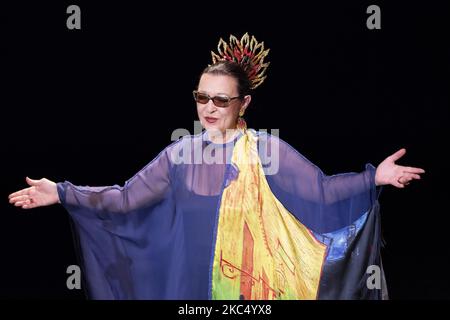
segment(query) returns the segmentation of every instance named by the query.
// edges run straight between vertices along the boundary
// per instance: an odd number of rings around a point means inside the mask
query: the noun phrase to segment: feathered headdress
[[[230,34],[229,43],[226,43],[221,37],[218,46],[218,53],[211,51],[213,63],[226,60],[235,62],[240,64],[246,72],[251,83],[251,89],[255,89],[257,87],[264,81],[266,77],[265,73],[270,62],[264,63],[264,59],[269,53],[270,49],[264,49],[264,42],[259,43],[253,35],[251,38],[247,32],[242,37],[240,41],[233,35]]]

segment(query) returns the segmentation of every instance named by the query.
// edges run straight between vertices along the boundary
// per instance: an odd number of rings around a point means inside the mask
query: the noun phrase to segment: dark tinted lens
[[[224,96],[215,96],[213,100],[214,104],[219,107],[224,107],[228,106],[229,101],[230,99],[228,97]]]
[[[201,93],[196,93],[195,96],[197,102],[203,104],[204,104],[208,103],[209,99],[208,95]]]

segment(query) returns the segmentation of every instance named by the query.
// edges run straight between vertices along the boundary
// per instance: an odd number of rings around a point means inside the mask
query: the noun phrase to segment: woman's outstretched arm
[[[261,135],[260,155],[269,185],[272,191],[288,210],[304,224],[313,230],[322,233],[337,230],[354,222],[366,212],[375,204],[378,197],[377,186],[390,184],[400,188],[414,179],[420,179],[420,174],[425,171],[419,168],[405,167],[394,163],[405,153],[404,149],[400,150],[387,158],[376,167],[370,164],[365,165],[365,170],[358,172],[353,172],[331,175],[324,174],[320,168],[315,165],[287,143],[277,137],[270,135]]]
[[[78,206],[101,211],[124,213],[146,206],[152,205],[163,199],[170,185],[170,172],[172,165],[169,158],[170,146],[165,149],[152,161],[130,179],[125,182],[124,186],[117,185],[101,187],[76,186],[68,181],[56,183],[48,179],[44,178],[37,180],[26,178],[29,187],[20,190],[9,195],[9,202],[24,209],[28,209],[60,203],[64,205]]]
[[[357,173],[353,172],[333,175],[329,176],[324,174],[322,170],[308,160],[287,143],[276,137],[272,136],[268,136],[263,151],[269,155],[272,161],[274,159],[278,160],[278,164],[275,174],[268,176],[269,180],[274,183],[282,190],[308,201],[328,205],[351,198],[360,194],[373,191],[376,186],[392,185],[398,188],[402,188],[413,180],[420,179],[420,174],[425,172],[422,168],[403,166],[394,163],[398,160],[406,153],[406,149],[401,149],[388,157],[383,161],[376,168],[370,164],[366,164],[366,170]],[[277,157],[274,153],[278,153]]]

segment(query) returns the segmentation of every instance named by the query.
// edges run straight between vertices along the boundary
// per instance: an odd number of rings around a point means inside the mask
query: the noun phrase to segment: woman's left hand
[[[376,170],[375,179],[375,183],[377,186],[386,185],[390,184],[398,188],[403,188],[410,183],[413,179],[421,179],[420,174],[426,172],[420,168],[401,166],[394,163],[399,159],[406,153],[406,149],[401,149],[396,152],[388,157],[383,161],[379,165]]]

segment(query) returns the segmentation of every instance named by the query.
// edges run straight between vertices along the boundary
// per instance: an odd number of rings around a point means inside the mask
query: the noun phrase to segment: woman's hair
[[[224,75],[229,76],[235,79],[237,83],[237,87],[238,93],[241,98],[251,93],[250,92],[252,84],[247,73],[242,66],[238,63],[232,61],[222,60],[208,66],[204,69],[201,75],[205,74],[220,75]]]

